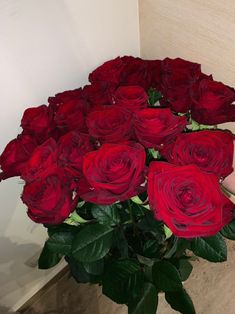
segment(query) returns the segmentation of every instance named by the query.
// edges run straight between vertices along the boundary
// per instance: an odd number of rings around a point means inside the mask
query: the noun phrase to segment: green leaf
[[[142,218],[138,224],[138,227],[142,230],[146,232],[151,232],[155,235],[159,242],[163,241],[165,239],[165,235],[163,227],[163,223],[155,219],[152,212],[148,212],[144,217],[143,220]]]
[[[174,310],[178,311],[183,314],[196,314],[193,303],[190,297],[187,292],[183,289],[180,289],[182,290],[171,292],[166,292],[165,294],[165,298],[166,300]]]
[[[69,232],[73,234],[76,234],[80,229],[80,227],[76,226],[74,226],[63,223],[64,224],[54,225],[43,225],[47,228],[48,236],[51,237],[54,233],[63,232]]]
[[[116,228],[118,229],[114,230],[113,237],[113,246],[117,248],[121,257],[124,258],[128,258],[128,244],[127,240],[125,236],[125,234],[122,228]]]
[[[143,249],[143,256],[151,258],[158,257],[159,255],[159,244],[157,240],[155,239],[151,239],[147,240],[144,244]]]
[[[227,225],[223,227],[224,228],[220,231],[222,235],[226,238],[230,239],[231,240],[235,240],[235,219]]]
[[[41,253],[38,261],[38,265],[39,269],[48,269],[53,267],[59,263],[63,255],[53,252],[48,248],[47,244],[46,242]]]
[[[95,219],[97,219],[100,224],[109,225],[115,225],[119,224],[120,220],[119,211],[117,204],[114,204],[110,205],[94,205],[94,207],[92,209],[92,214]]]
[[[102,259],[109,251],[111,247],[112,241],[112,235],[113,231],[110,227],[103,225],[95,224],[93,225],[89,225],[84,227],[76,236],[73,241],[72,248],[72,254],[78,261],[83,262],[93,262],[97,260]]]
[[[105,270],[103,277],[103,294],[104,294],[115,302],[121,304],[127,304],[130,298],[134,298],[139,296],[144,282],[144,277],[139,264],[134,260],[130,260],[125,260],[113,261],[108,264]]]
[[[47,241],[47,246],[52,252],[59,253],[66,255],[71,253],[72,243],[74,236],[73,234],[69,232],[64,232],[63,231],[59,232],[53,233]]]
[[[131,299],[128,305],[128,314],[156,314],[158,302],[157,290],[156,289],[151,283],[144,283],[143,289],[141,294],[139,298]]]
[[[176,267],[168,261],[162,260],[162,261],[155,263],[152,269],[152,279],[156,287],[159,291],[174,291],[179,290],[183,287],[182,286],[180,275]]]
[[[104,267],[104,261],[103,259],[90,263],[83,263],[84,269],[85,269],[87,273],[95,275],[101,275],[103,273]]]
[[[74,279],[79,283],[101,283],[101,276],[88,273],[85,269],[83,264],[77,261],[72,257],[70,256],[66,256],[65,259],[67,262],[70,268],[71,273]]]
[[[179,264],[178,268],[180,275],[182,281],[186,281],[189,277],[193,269],[193,266],[191,264],[188,260],[189,259],[183,258],[178,261],[178,266]]]
[[[150,88],[148,91],[149,100],[148,101],[150,105],[150,106],[154,106],[158,100],[162,99],[162,97],[163,97],[161,93],[156,90],[155,88]]]
[[[214,236],[197,238],[193,239],[191,245],[191,249],[194,253],[194,254],[207,260],[213,262],[222,262],[227,260],[227,249],[226,244],[224,240],[220,234],[218,232],[218,234]]]

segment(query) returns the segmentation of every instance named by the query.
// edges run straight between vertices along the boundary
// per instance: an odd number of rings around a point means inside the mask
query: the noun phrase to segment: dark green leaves
[[[66,254],[70,254],[72,246],[73,236],[73,234],[69,232],[65,232],[61,231],[62,232],[57,232],[51,235],[49,239],[47,241],[47,246],[52,252],[59,253],[66,255]]]
[[[107,266],[103,278],[103,293],[117,303],[124,304],[128,303],[129,299],[138,297],[140,295],[144,282],[143,273],[141,270],[139,263],[134,260],[130,260],[111,261]]]
[[[120,222],[120,218],[117,204],[114,204],[110,205],[106,205],[108,206],[102,205],[94,205],[92,209],[92,214],[95,219],[101,224],[106,225],[116,225]]]
[[[48,249],[47,244],[46,242],[42,251],[38,261],[38,265],[39,269],[48,269],[52,267],[53,267],[59,263],[62,257],[62,255],[58,253],[52,252],[52,251]]]
[[[171,292],[166,292],[165,295],[166,300],[171,306],[174,310],[178,311],[183,314],[196,314],[194,307],[194,306],[190,297],[184,289],[182,289],[177,291]]]
[[[148,91],[149,101],[148,99],[150,106],[154,106],[156,102],[162,98],[162,97],[161,93],[156,90],[155,88],[150,88]]]
[[[112,235],[113,231],[110,227],[103,225],[96,224],[87,226],[77,234],[73,242],[72,249],[72,254],[78,261],[83,262],[92,262],[103,258],[109,251],[111,247],[112,243]]]
[[[144,283],[143,288],[141,295],[137,298],[134,299],[129,302],[128,307],[128,314],[156,314],[157,309],[158,301],[157,291],[153,284],[149,283]]]
[[[220,231],[222,235],[226,238],[230,239],[231,240],[235,240],[235,220],[233,220],[233,221],[228,224],[229,225],[224,226],[224,228]]]
[[[152,278],[153,282],[158,290],[159,291],[174,291],[179,290],[183,287],[182,286],[180,275],[177,269],[174,265],[167,261],[162,260],[162,261],[155,263],[152,269]]]
[[[218,233],[217,235],[209,237],[203,238],[197,238],[193,239],[191,245],[191,249],[194,253],[194,254],[207,260],[213,262],[221,262],[226,261],[227,257],[227,249],[226,244],[224,240],[220,234]]]

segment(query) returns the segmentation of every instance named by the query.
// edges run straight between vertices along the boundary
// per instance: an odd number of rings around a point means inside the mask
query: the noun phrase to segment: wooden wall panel
[[[214,78],[235,87],[235,0],[139,0],[140,16],[140,28],[141,50],[142,57],[150,59],[152,58],[177,57],[177,56],[200,63],[204,72],[214,74]]]

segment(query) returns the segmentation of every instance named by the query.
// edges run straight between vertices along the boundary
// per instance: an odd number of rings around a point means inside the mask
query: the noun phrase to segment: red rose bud
[[[144,89],[142,87],[138,86],[121,86],[114,92],[113,97],[113,104],[124,108],[132,112],[135,112],[145,108],[148,106],[148,96]]]
[[[72,197],[72,192],[68,188],[63,182],[59,169],[47,174],[47,176],[26,184],[23,191],[22,200],[28,207],[28,215],[33,221],[37,223],[50,224],[60,224],[67,218],[74,208],[74,203]]]
[[[154,212],[156,219],[164,222],[177,237],[189,238],[200,237],[205,237],[214,235],[233,219],[234,204],[221,192],[219,182],[216,175],[203,172],[195,165],[180,166],[176,166],[163,162],[152,162],[150,165],[148,179],[148,192],[150,207]]]
[[[140,144],[132,143],[126,144],[105,144],[97,151],[90,152],[85,155],[83,165],[83,170],[84,176],[90,186],[90,190],[79,195],[86,201],[93,202],[99,204],[111,204],[117,201],[124,201],[136,195],[144,190],[143,185],[145,181],[145,150]]]
[[[50,138],[42,144],[35,149],[26,164],[22,172],[21,176],[26,182],[30,182],[38,179],[42,177],[49,171],[57,167],[58,154],[57,145],[54,139]]]
[[[89,81],[92,83],[100,81],[102,81],[117,84],[119,84],[122,71],[123,70],[125,65],[121,58],[117,56],[117,58],[108,61],[103,64],[93,71],[93,72],[89,74]]]
[[[0,181],[9,178],[9,177],[20,176],[27,160],[29,159],[32,153],[37,146],[37,142],[36,141],[32,136],[28,135],[18,135],[16,139],[13,140],[8,143],[0,157],[0,164],[2,172],[1,174],[0,172]]]
[[[51,109],[45,105],[41,105],[41,106],[29,108],[25,110],[21,121],[21,125],[24,131],[24,134],[28,134],[34,136],[38,141],[42,143],[43,142],[50,136],[50,132],[52,131],[54,127],[53,118],[53,113]]]
[[[129,139],[133,136],[132,125],[132,114],[125,110],[116,106],[112,106],[101,110],[102,111],[94,111],[89,114],[87,118],[87,125],[89,134],[95,139],[96,139],[102,143],[115,143],[122,142]]]
[[[227,86],[222,83],[214,81],[210,79],[205,79],[200,82],[198,87],[198,91],[194,95],[192,111],[192,118],[196,121],[201,124],[212,125],[233,121],[235,121],[235,106],[231,104],[235,99],[235,90]]]
[[[193,164],[197,165],[200,169],[206,172],[215,174],[219,177],[223,178],[230,174],[233,170],[232,164],[233,160],[233,137],[232,133],[225,131],[219,131],[205,130],[203,131],[180,134],[177,138],[173,145],[169,148],[171,152],[167,157],[168,161],[174,164],[179,165],[184,165]]]
[[[185,127],[187,123],[186,117],[182,116],[183,117],[176,116],[172,113],[170,109],[154,108],[148,108],[140,111],[135,114],[134,123],[134,127],[136,135],[140,143],[147,148],[155,148],[159,149],[163,145],[168,143],[175,138],[178,134],[182,132]]]

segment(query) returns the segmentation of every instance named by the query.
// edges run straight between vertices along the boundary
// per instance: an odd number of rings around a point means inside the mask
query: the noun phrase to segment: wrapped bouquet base
[[[48,236],[39,260],[39,268],[46,269],[54,266],[63,258],[68,262],[73,277],[80,283],[91,283],[100,285],[104,294],[118,304],[127,304],[129,314],[156,314],[159,295],[163,293],[166,300],[173,309],[184,314],[196,314],[193,303],[182,282],[186,281],[192,270],[192,261],[200,257],[212,262],[224,262],[227,258],[226,238],[235,240],[234,205],[225,186],[226,178],[233,178],[234,136],[229,130],[222,130],[215,125],[235,120],[235,89],[213,80],[212,76],[202,73],[199,64],[180,59],[148,60],[126,56],[110,60],[99,67],[89,75],[90,84],[74,90],[62,92],[48,99],[48,104],[26,109],[21,120],[22,133],[9,143],[0,156],[1,180],[18,175],[26,182],[21,197],[27,208],[28,217],[47,228]]]

